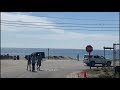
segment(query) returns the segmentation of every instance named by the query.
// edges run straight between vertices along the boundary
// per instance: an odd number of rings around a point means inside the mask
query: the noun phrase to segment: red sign
[[[93,47],[91,45],[87,45],[86,47],[86,51],[90,53],[91,52],[93,51]]]

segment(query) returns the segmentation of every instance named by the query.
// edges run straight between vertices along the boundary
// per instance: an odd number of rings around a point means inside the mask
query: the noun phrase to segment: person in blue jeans
[[[32,59],[32,72],[36,71],[35,70],[35,67],[36,57],[33,55],[31,59]]]

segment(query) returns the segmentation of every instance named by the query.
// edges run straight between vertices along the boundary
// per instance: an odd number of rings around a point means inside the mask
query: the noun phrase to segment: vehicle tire
[[[107,66],[111,66],[111,62],[109,60],[106,64]]]
[[[95,66],[95,62],[93,61],[91,61],[90,64],[91,67],[94,67]]]
[[[87,66],[90,66],[89,62],[88,64],[87,62]]]
[[[103,68],[105,65],[106,64],[102,64]]]

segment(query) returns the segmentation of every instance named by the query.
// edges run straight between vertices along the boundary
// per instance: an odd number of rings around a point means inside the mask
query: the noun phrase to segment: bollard
[[[19,54],[17,57],[17,60],[19,60]]]
[[[13,59],[16,60],[16,56],[14,56]]]

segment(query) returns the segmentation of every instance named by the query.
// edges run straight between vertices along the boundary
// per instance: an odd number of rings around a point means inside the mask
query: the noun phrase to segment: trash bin
[[[19,60],[19,54],[17,57],[17,60]]]
[[[13,59],[16,60],[16,56],[15,55]]]

